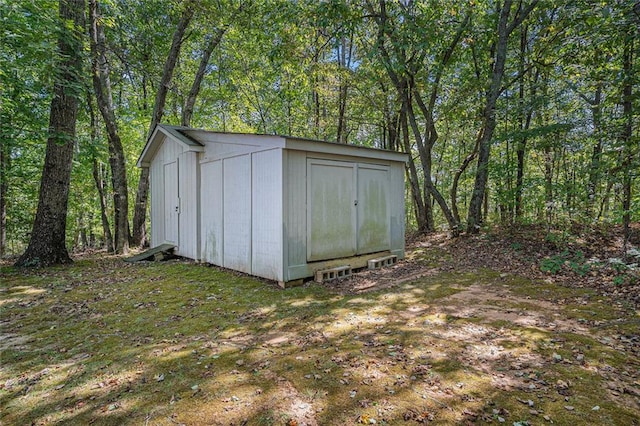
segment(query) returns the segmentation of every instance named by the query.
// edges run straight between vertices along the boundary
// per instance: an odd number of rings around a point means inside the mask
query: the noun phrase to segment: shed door
[[[364,254],[387,250],[390,246],[390,227],[388,198],[389,178],[389,171],[388,166],[358,163],[357,176],[357,214],[358,232],[357,236],[358,254]]]
[[[307,159],[307,261],[312,261],[353,256],[356,252],[356,192],[355,188],[356,174],[356,167],[355,163],[314,159]]]
[[[172,162],[164,165],[164,236],[165,242],[171,243],[179,245],[179,208],[178,177],[178,169],[177,162]]]

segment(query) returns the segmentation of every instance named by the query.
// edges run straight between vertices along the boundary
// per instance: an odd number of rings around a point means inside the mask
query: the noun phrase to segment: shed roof
[[[219,140],[221,142],[242,144],[246,140],[246,144],[319,153],[344,155],[392,161],[406,162],[408,158],[407,154],[393,151],[355,145],[278,135],[220,132],[177,126],[158,124],[149,138],[137,162],[137,167],[148,167],[159,146],[167,137],[179,144],[187,151],[203,152],[205,143],[214,143]]]

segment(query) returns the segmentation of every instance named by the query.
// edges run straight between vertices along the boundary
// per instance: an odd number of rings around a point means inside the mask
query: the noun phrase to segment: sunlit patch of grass
[[[338,295],[321,286],[311,284],[282,291],[272,283],[190,262],[124,264],[117,257],[106,259],[84,259],[71,266],[37,271],[9,270],[0,284],[0,298],[12,299],[2,307],[7,331],[18,338],[6,341],[0,372],[0,420],[6,423],[133,424],[284,424],[305,412],[319,424],[355,424],[358,420],[375,419],[378,424],[403,424],[431,414],[436,424],[464,424],[468,411],[493,418],[493,410],[508,410],[507,424],[527,419],[538,424],[547,413],[556,424],[577,423],[590,413],[601,424],[627,424],[637,411],[602,395],[603,381],[598,372],[607,368],[622,369],[631,356],[601,342],[601,337],[547,330],[484,318],[482,310],[469,319],[456,311],[469,301],[450,297],[476,284],[531,298],[493,304],[498,308],[533,311],[545,308],[536,303],[541,292],[547,301],[562,297],[577,317],[607,305],[590,298],[586,306],[576,300],[589,296],[579,291],[551,295],[554,286],[533,284],[485,270],[475,274],[436,274],[397,286],[360,295]],[[575,394],[567,402],[554,388],[556,380],[570,381]],[[534,401],[538,415],[517,399]],[[593,320],[613,322],[613,318],[598,313]],[[543,392],[542,386],[529,376],[548,382]],[[507,380],[510,390],[495,385]],[[578,362],[575,355],[584,354],[584,363]],[[563,361],[554,361],[554,354],[560,355]],[[588,412],[597,404],[601,411]],[[15,291],[17,285],[29,291]],[[539,387],[529,391],[529,383]],[[573,413],[563,406],[573,405]]]

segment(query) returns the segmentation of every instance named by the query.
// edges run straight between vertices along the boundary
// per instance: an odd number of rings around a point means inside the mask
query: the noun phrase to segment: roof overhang
[[[200,152],[204,152],[204,145],[187,135],[185,131],[190,128],[184,127],[159,124],[155,128],[151,135],[147,141],[143,150],[137,162],[137,166],[142,168],[149,167],[153,158],[161,145],[167,139],[182,146],[184,151]]]
[[[286,137],[286,146],[287,149],[326,154],[345,155],[355,157],[359,157],[371,159],[401,162],[406,163],[409,159],[408,154],[405,153],[368,147],[341,143],[320,141],[308,139]]]

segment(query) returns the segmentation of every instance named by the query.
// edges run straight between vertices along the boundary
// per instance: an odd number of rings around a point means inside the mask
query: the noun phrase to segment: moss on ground
[[[3,330],[0,376],[0,421],[7,424],[232,424],[279,425],[305,422],[320,424],[402,424],[424,422],[442,424],[514,422],[547,423],[546,416],[556,424],[635,424],[640,412],[625,389],[633,386],[638,367],[637,356],[613,337],[607,337],[611,330],[631,332],[635,317],[622,309],[613,309],[591,293],[486,270],[475,273],[438,273],[393,287],[358,295],[341,295],[315,283],[282,291],[275,284],[205,265],[179,261],[127,264],[117,257],[87,257],[68,267],[23,271],[3,266],[0,290]],[[541,317],[558,313],[584,330],[575,332],[490,317],[487,310],[539,312]],[[465,299],[464,292],[476,288],[505,296],[482,304]],[[443,254],[426,250],[415,255],[433,262]],[[464,315],[469,308],[478,308],[473,315]]]

